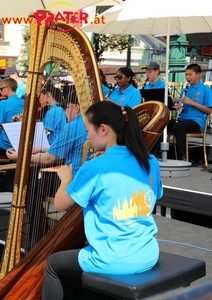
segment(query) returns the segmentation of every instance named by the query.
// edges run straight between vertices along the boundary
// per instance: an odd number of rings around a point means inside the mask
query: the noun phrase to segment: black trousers
[[[7,170],[4,174],[2,173],[0,177],[0,192],[13,192],[14,179],[15,175],[15,169],[10,169],[12,170]],[[6,150],[0,148],[0,156],[6,156]],[[4,162],[0,163],[2,165],[12,163],[14,162],[9,162],[7,163]]]
[[[0,156],[6,156],[6,150],[5,150],[1,148],[0,149]]]
[[[186,133],[188,133],[194,131],[199,131],[200,129],[200,125],[196,122],[192,120],[182,121],[175,122],[175,120],[173,119],[168,122],[167,129],[168,132],[173,131],[174,131],[176,138],[176,144],[178,156],[179,160],[181,157],[186,155]]]
[[[78,260],[78,256],[80,249],[76,249],[74,250],[69,250],[58,252],[53,254],[48,258],[47,263],[46,269],[44,273],[44,277],[42,291],[42,300],[82,300],[86,299],[91,300],[116,300],[112,297],[98,294],[93,291],[81,287],[81,280],[82,270],[79,265]]]

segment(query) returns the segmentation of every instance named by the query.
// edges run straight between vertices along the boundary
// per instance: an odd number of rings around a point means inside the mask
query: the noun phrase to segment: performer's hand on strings
[[[12,160],[17,160],[18,154],[15,150],[11,148],[12,149],[8,149],[6,152],[7,157]]]
[[[21,120],[20,116],[16,115],[18,116],[13,116],[12,119],[13,122],[17,122],[21,121]]]
[[[59,177],[61,180],[62,181],[69,183],[72,181],[72,164],[69,166],[65,165],[58,169],[57,173]]]
[[[66,187],[68,186],[72,179],[72,164],[69,166],[62,166],[62,167],[58,169],[57,173],[60,179],[61,179],[61,183],[60,186],[55,195],[54,202],[55,209],[59,212],[66,210],[69,207],[74,204],[74,200],[70,197],[66,191]]]
[[[99,156],[103,154],[105,152],[103,151],[98,151],[96,152],[89,157],[89,159],[91,159]]]

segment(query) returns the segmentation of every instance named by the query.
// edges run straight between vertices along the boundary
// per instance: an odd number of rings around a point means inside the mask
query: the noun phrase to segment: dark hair
[[[141,130],[137,116],[134,110],[128,106],[121,107],[118,105],[110,101],[100,101],[90,106],[87,110],[85,114],[88,120],[94,127],[99,128],[100,125],[103,124],[110,126],[117,136],[117,145],[126,145],[127,147],[135,156],[140,165],[145,168],[148,173],[150,169],[148,159],[149,157]],[[128,119],[127,122],[125,116],[123,113],[123,109],[127,114]]]
[[[101,80],[102,84],[103,84],[107,87],[108,87],[108,83],[107,83],[105,74],[103,73],[102,69],[99,69]]]
[[[157,68],[153,69],[154,71],[158,70],[158,77],[161,73],[160,69],[155,69]]]
[[[197,64],[194,63],[189,65],[186,67],[186,70],[192,70],[196,73],[201,73],[201,67]]]
[[[8,77],[6,78],[5,78],[0,81],[0,85],[2,86],[2,82],[4,86],[6,86],[10,87],[10,89],[14,92],[16,92],[17,88],[17,81],[15,79]]]
[[[135,82],[134,78],[135,74],[134,73],[130,68],[126,67],[121,67],[123,68],[119,68],[117,71],[121,72],[122,74],[128,77],[131,77],[130,82],[131,85],[132,83],[133,87],[137,88],[136,82]]]
[[[48,81],[44,83],[41,90],[41,93],[46,94],[47,92],[51,93],[52,97],[58,102],[61,103],[63,101],[63,97],[62,93],[60,89],[55,87],[51,81]]]
[[[65,99],[65,100],[68,106],[68,104],[79,104],[77,94],[75,85],[72,85],[72,87],[71,85],[68,93]]]

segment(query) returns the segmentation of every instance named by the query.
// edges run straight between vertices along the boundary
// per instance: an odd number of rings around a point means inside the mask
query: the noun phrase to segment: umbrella
[[[190,1],[179,0],[175,3],[168,2],[167,0],[151,0],[150,4],[145,2],[141,5],[141,0],[128,0],[121,6],[115,6],[103,13],[105,24],[89,24],[82,27],[82,30],[97,33],[101,33],[125,35],[135,34],[144,35],[162,35],[167,36],[166,45],[166,59],[165,82],[166,80],[165,89],[165,96],[164,103],[167,104],[168,98],[168,80],[169,58],[169,48],[170,36],[171,34],[176,35],[181,34],[203,32],[212,32],[212,14],[209,8],[211,4],[211,0],[205,0],[203,5],[191,5]],[[164,129],[163,142],[166,143],[167,133],[167,129]]]
[[[44,0],[9,0],[4,4],[2,3],[1,7],[0,18],[11,17],[27,17],[30,13],[43,8],[50,10],[54,13],[66,11],[76,11],[87,7],[92,5],[95,6],[108,6],[119,5],[124,2],[121,0],[70,0],[64,1]]]

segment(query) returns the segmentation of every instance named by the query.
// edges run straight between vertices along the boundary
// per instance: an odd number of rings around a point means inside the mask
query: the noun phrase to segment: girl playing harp
[[[49,149],[45,148],[37,149],[33,148],[33,153],[31,157],[31,163],[47,164],[48,165],[54,163],[58,158],[65,159],[65,164],[70,165],[68,164],[73,163],[73,176],[80,166],[81,162],[82,152],[83,145],[87,138],[87,134],[85,129],[83,120],[80,111],[80,107],[76,99],[72,98],[71,101],[67,104],[66,111],[68,122],[60,132],[52,144]],[[18,156],[18,152],[17,152],[12,149],[8,149],[6,153],[8,158],[12,160],[16,160]]]
[[[104,154],[85,163],[79,170],[72,181],[72,167],[64,166],[57,172],[62,182],[55,196],[55,207],[58,211],[62,211],[75,203],[84,208],[84,219],[85,233],[88,243],[86,248],[55,253],[49,257],[44,277],[42,299],[62,299],[66,291],[62,290],[64,285],[63,279],[70,278],[69,283],[76,277],[80,280],[82,271],[89,272],[124,274],[130,274],[139,273],[153,267],[158,260],[159,250],[158,244],[154,236],[157,231],[157,227],[152,216],[152,212],[157,199],[161,198],[163,192],[161,183],[159,165],[157,159],[147,152],[136,114],[129,106],[121,107],[109,101],[103,101],[93,105],[86,111],[85,120],[88,137],[96,151],[104,151]],[[123,111],[128,114],[128,121],[126,121]]]
[[[62,93],[59,88],[56,88],[52,83],[48,82],[47,83],[43,85],[40,96],[39,101],[41,105],[41,107],[45,103],[47,104],[49,108],[46,113],[42,121],[44,126],[44,127],[48,133],[48,140],[50,145],[51,145],[57,136],[58,134],[65,125],[66,123],[66,116],[64,111],[62,107],[60,107],[60,103],[62,102]]]
[[[38,175],[36,169],[36,165],[39,164],[51,165],[56,163],[59,158],[65,160],[65,164],[69,165],[71,162],[73,165],[73,176],[75,175],[81,164],[83,144],[87,139],[87,134],[82,117],[79,104],[77,102],[77,98],[71,98],[71,101],[67,104],[66,113],[68,122],[60,132],[52,144],[49,149],[44,148],[38,149],[34,149],[34,152],[31,157],[31,161],[35,166],[31,174],[30,184],[33,188],[33,190],[28,192],[26,202],[27,202],[26,209],[28,223],[26,227],[27,235],[28,237],[24,243],[23,247],[28,251],[44,236],[49,229],[46,218],[45,212],[43,206],[43,202],[45,202],[46,194],[53,197],[59,184],[57,177],[55,181],[55,173],[43,173],[41,178],[38,179]],[[18,152],[16,152],[12,149],[8,149],[6,153],[12,160],[18,159]],[[39,216],[39,221],[36,221],[36,217],[35,214]],[[44,188],[46,184],[48,187]]]

